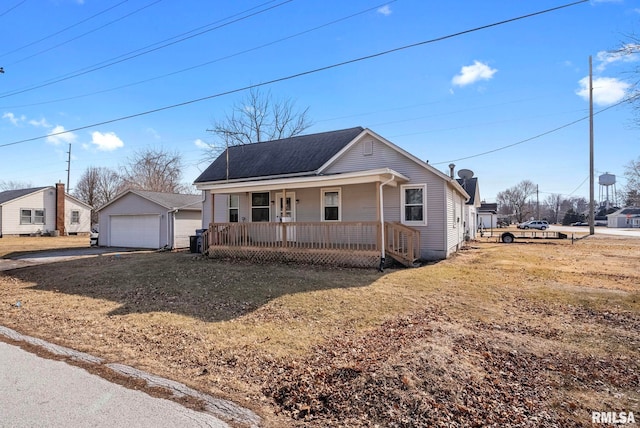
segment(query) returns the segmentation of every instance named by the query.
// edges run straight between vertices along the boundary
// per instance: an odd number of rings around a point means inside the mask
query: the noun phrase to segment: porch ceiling
[[[388,168],[377,169],[330,175],[318,175],[302,177],[295,177],[272,179],[268,179],[230,182],[202,183],[195,186],[200,190],[205,190],[215,194],[222,193],[220,194],[243,192],[262,192],[271,190],[292,189],[320,187],[331,187],[355,184],[386,182],[392,178],[394,180],[386,185],[395,187],[399,183],[408,182],[410,179],[404,175]]]

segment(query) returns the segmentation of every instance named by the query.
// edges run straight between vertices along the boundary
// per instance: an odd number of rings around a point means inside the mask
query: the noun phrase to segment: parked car
[[[545,230],[549,228],[549,225],[547,221],[543,221],[531,220],[533,221],[529,221],[519,224],[517,227],[520,229],[534,229]]]

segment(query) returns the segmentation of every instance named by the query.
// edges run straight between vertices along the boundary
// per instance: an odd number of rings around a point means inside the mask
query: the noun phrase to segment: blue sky
[[[466,31],[564,5],[570,1],[476,0],[437,2],[418,0],[375,1],[249,0],[220,1],[118,0],[6,0],[0,7],[0,87],[0,180],[27,182],[39,187],[66,180],[68,143],[72,143],[71,189],[87,166],[118,167],[139,150],[158,148],[181,152],[185,164],[184,181],[191,183],[207,165],[201,145],[213,140],[207,130],[247,94],[215,95],[427,41],[432,42],[263,86],[276,98],[293,99],[298,107],[307,107],[314,124],[306,133],[365,126],[444,172],[451,161],[459,168],[471,169],[479,179],[481,199],[494,203],[497,193],[527,179],[539,185],[541,199],[552,193],[589,197],[589,121],[589,102],[585,86],[589,71],[589,56],[593,57],[595,112],[610,107],[594,117],[596,174],[615,173],[619,193],[624,185],[624,165],[640,156],[640,128],[634,126],[634,112],[628,104],[613,106],[627,96],[639,57],[616,57],[606,53],[632,41],[629,35],[640,34],[640,2],[627,0],[588,2],[472,32]],[[148,114],[138,114],[207,97],[211,98]],[[78,129],[55,137],[49,134]]]

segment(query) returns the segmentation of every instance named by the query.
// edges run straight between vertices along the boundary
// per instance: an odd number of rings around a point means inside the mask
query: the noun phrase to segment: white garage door
[[[160,247],[160,215],[122,215],[120,216],[111,216],[110,227],[110,246],[117,247],[150,248],[156,249]]]

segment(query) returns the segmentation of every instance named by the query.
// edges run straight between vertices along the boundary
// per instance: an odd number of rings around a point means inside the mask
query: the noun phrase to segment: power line
[[[185,68],[169,73],[111,88],[80,95],[28,104],[3,107],[6,108],[21,108],[77,99],[130,87],[146,83],[163,78],[179,74],[219,62],[251,52],[289,40],[335,24],[378,9],[383,6],[396,2],[398,0],[391,0],[381,4],[323,24],[273,41],[208,61],[200,64]]]
[[[20,6],[26,2],[26,0],[22,0],[17,4],[11,7],[5,11],[1,13],[0,12],[0,17],[2,17],[10,12]]]
[[[163,0],[157,0],[137,9],[114,20],[108,22],[98,27],[81,34],[77,36],[67,40],[23,58],[15,62],[15,64],[23,62],[34,57],[50,51],[64,45],[98,31],[117,22],[121,21],[158,3]]]
[[[590,116],[586,116],[568,123],[537,135],[517,142],[484,152],[461,158],[445,161],[435,163],[431,163],[431,165],[437,165],[446,164],[463,160],[471,159],[503,150],[537,139],[573,125],[582,121],[589,119]],[[596,115],[601,113],[637,98],[637,95],[633,95],[599,111],[593,114]]]
[[[129,0],[124,0],[114,5],[76,23],[55,32],[37,40],[29,43],[20,47],[16,48],[11,51],[1,54],[0,57],[3,57],[39,43],[43,41],[51,38],[66,31],[84,23],[111,10],[127,2]]]
[[[579,1],[509,19],[440,37],[395,48],[326,66],[255,84],[179,103],[104,121],[91,124],[64,131],[3,144],[0,147],[5,147],[38,140],[44,138],[61,135],[130,119],[180,107],[256,88],[294,79],[305,76],[355,63],[372,59],[387,55],[393,53],[441,41],[505,24],[548,13],[572,6],[588,2],[590,0],[581,0]]]
[[[147,54],[193,38],[224,27],[260,14],[294,1],[295,0],[285,0],[280,3],[219,25],[184,37],[170,42],[168,41],[181,36],[176,36],[140,49],[132,51],[109,60],[104,61],[95,65],[87,67],[76,72],[71,73],[58,78],[51,79],[40,84],[11,92],[0,94],[0,98],[4,98],[23,93],[51,85],[77,77],[121,63]],[[246,11],[238,14],[232,15],[232,17],[246,13]],[[226,19],[215,21],[217,23],[231,18],[224,18]],[[261,5],[271,3],[276,0],[272,0]],[[192,30],[181,35],[188,34],[196,30]],[[255,6],[247,11],[256,10]],[[168,42],[157,47],[159,43]],[[162,0],[157,0],[156,3],[160,1]],[[150,46],[157,46],[152,48]]]

